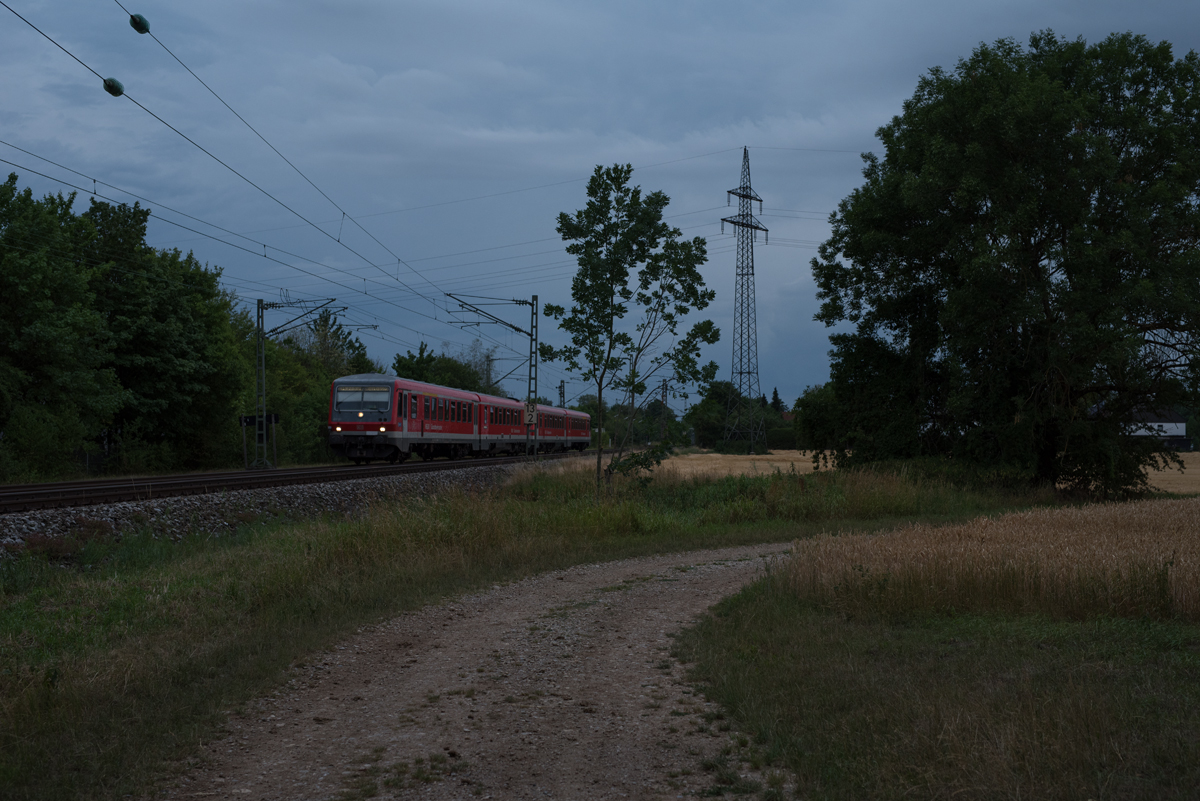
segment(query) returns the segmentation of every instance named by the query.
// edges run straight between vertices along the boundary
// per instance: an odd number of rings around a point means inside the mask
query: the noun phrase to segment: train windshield
[[[390,407],[390,386],[341,386],[336,389],[335,410],[341,412],[374,411],[388,411]]]

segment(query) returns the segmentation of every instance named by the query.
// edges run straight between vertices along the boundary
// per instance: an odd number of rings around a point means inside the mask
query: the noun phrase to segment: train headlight
[[[359,412],[358,415],[359,418],[361,418],[364,416],[363,412]]]
[[[386,427],[382,426],[379,428],[380,432],[384,432],[386,431]]]
[[[340,432],[342,431],[342,428],[339,426],[338,425],[335,429],[335,431]]]

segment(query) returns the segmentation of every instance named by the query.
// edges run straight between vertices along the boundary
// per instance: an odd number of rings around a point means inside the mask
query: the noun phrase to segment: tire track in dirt
[[[699,764],[730,743],[718,713],[683,681],[683,669],[668,657],[672,635],[714,603],[762,574],[766,563],[788,551],[784,544],[695,552],[576,567],[527,579],[398,617],[361,632],[294,669],[285,687],[228,719],[228,737],[206,746],[203,763],[163,789],[170,798],[317,799],[381,797],[622,799],[674,798],[712,785]]]

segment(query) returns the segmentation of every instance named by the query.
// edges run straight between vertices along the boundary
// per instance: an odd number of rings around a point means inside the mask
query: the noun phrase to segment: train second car
[[[542,453],[586,448],[591,438],[589,414],[539,404],[533,417],[522,402],[379,374],[360,374],[335,379],[331,388],[328,428],[329,442],[334,451],[358,464],[379,460],[397,463],[416,453],[423,459],[475,457],[526,452],[535,448]]]

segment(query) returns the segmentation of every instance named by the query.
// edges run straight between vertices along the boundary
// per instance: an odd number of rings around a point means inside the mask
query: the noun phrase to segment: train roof
[[[376,373],[364,373],[345,376],[334,379],[334,385],[349,383],[385,382],[392,383],[401,381],[408,385],[438,393],[453,392],[475,397],[481,402],[496,404],[514,405],[524,407],[524,402],[515,399],[495,396],[437,385],[396,376]],[[590,417],[587,413],[569,409],[538,404],[537,409],[544,411],[564,412],[568,415]]]
[[[333,383],[352,382],[381,381],[386,381],[391,382],[396,380],[396,376],[374,373],[365,373],[339,377],[335,379]]]

